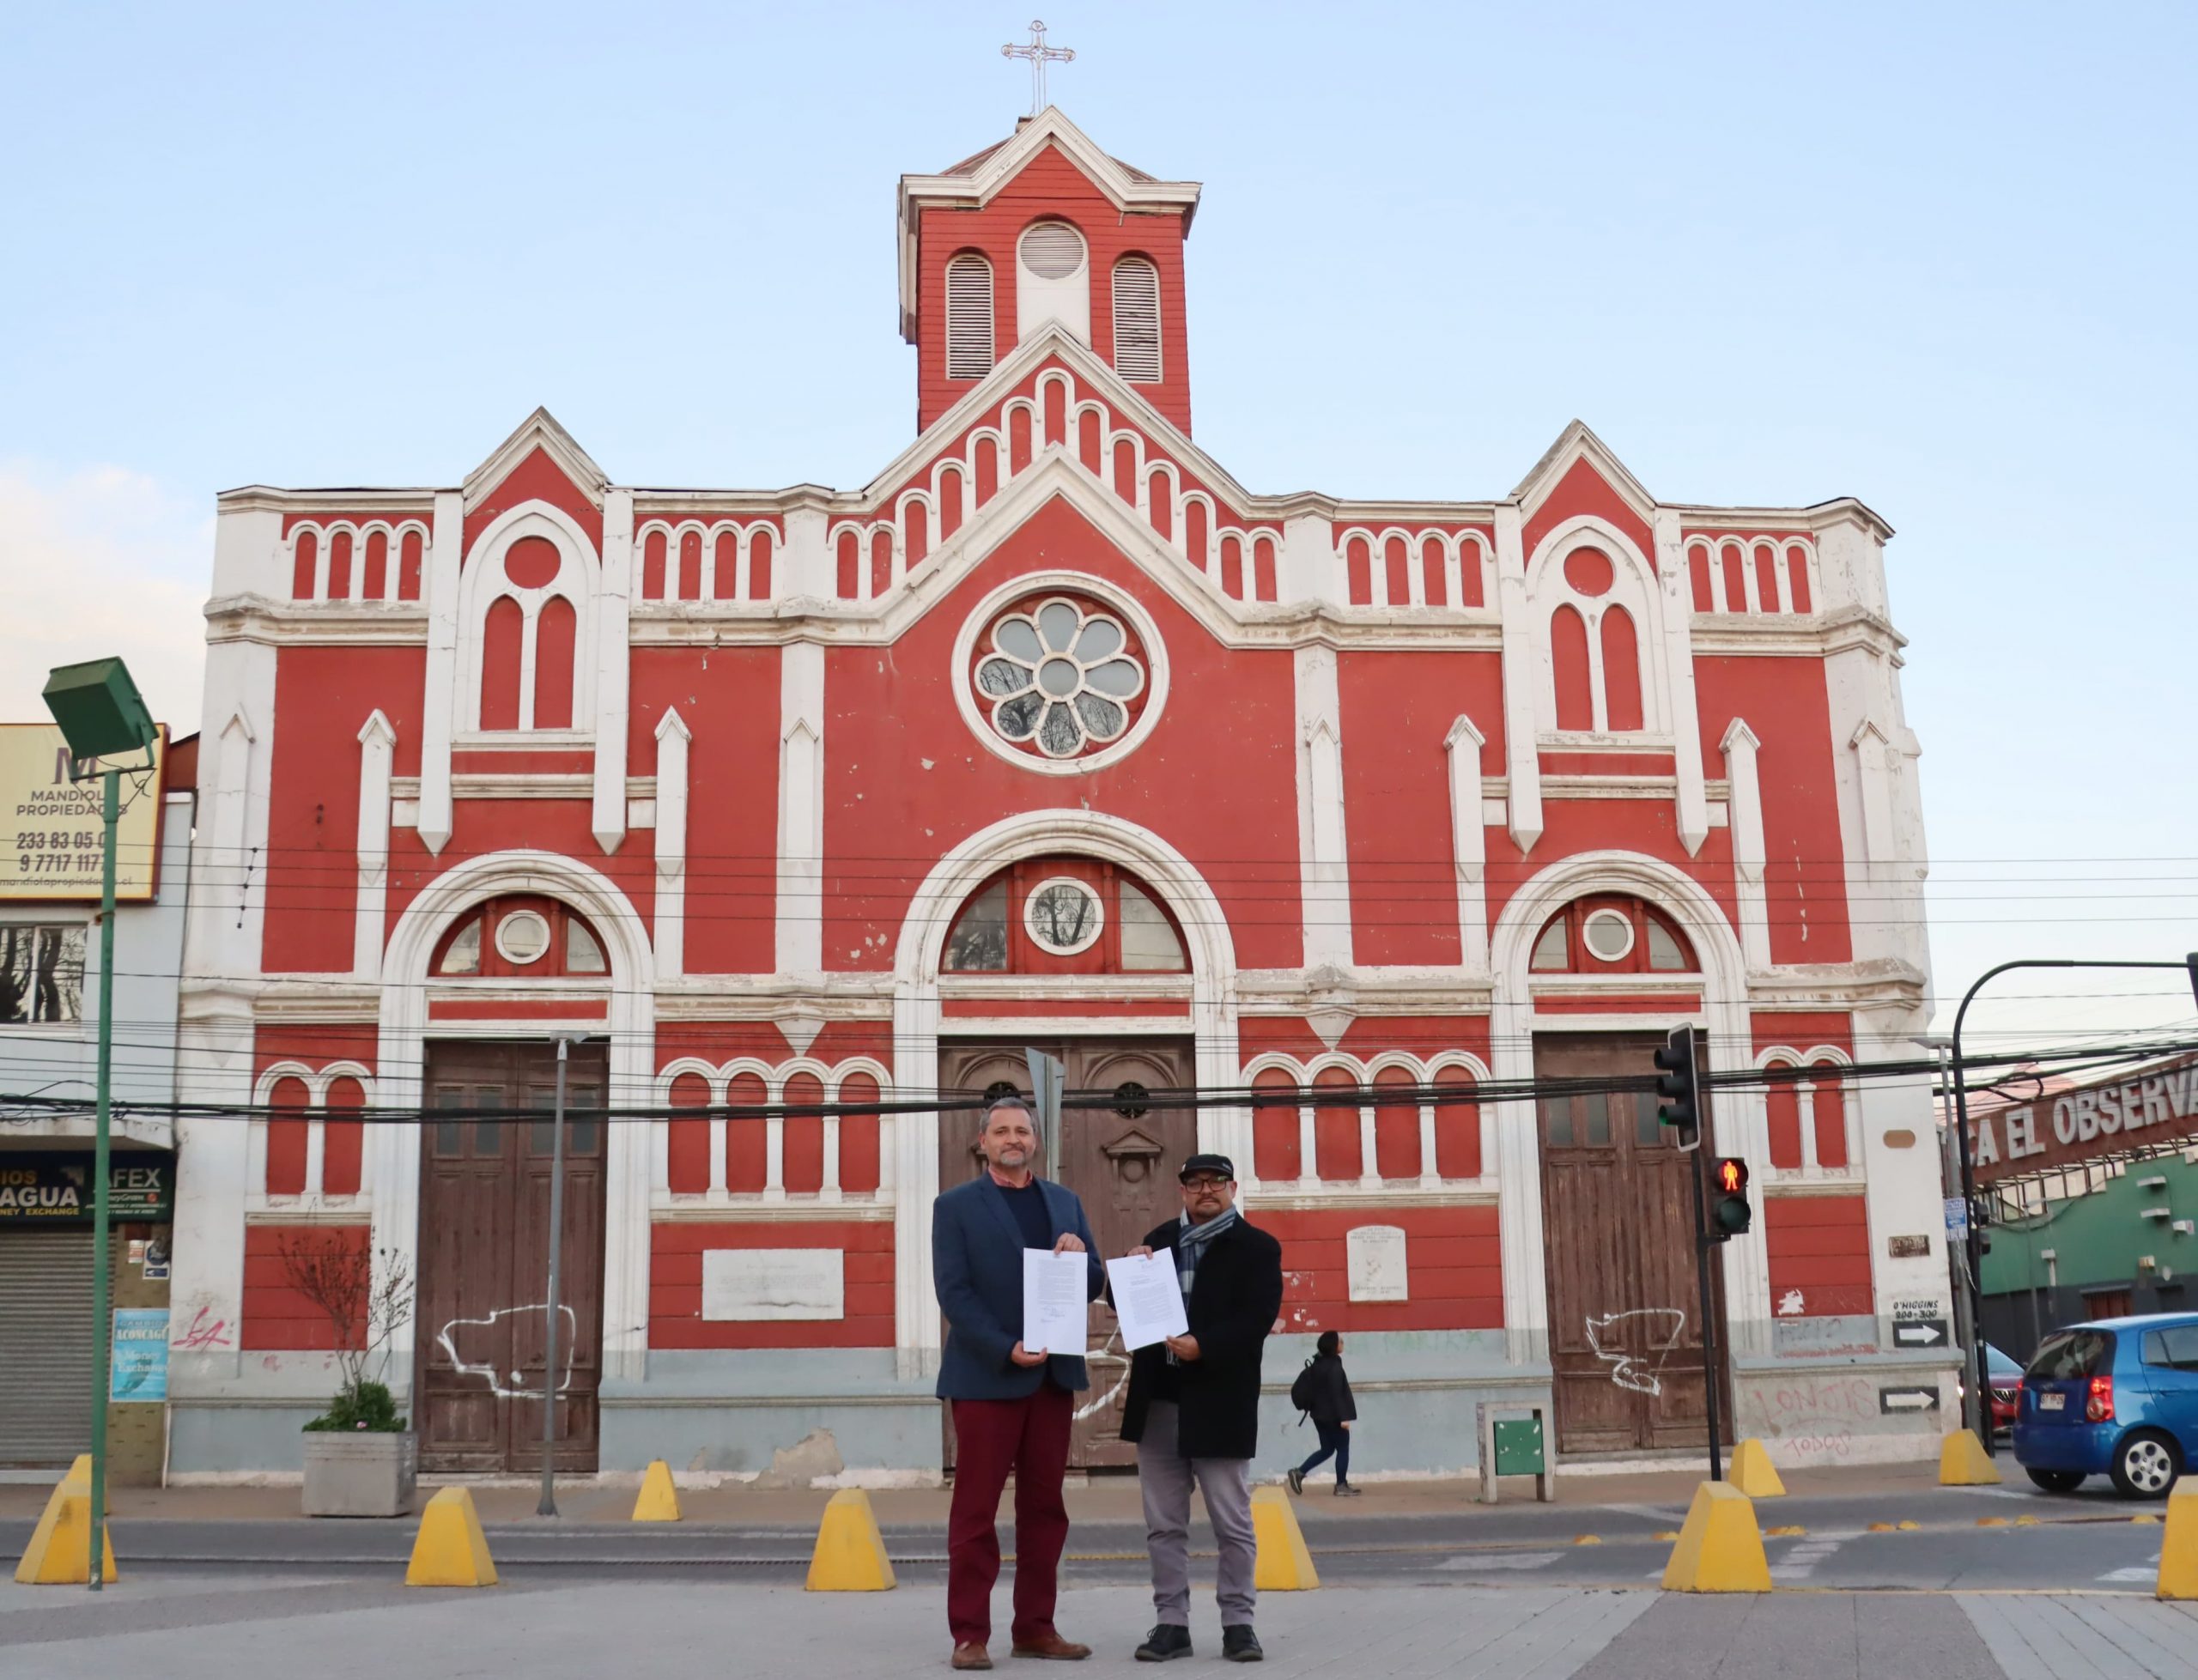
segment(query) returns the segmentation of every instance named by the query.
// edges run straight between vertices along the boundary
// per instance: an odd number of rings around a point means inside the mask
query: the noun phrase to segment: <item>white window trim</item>
[[[1093,948],[1103,933],[1106,919],[1102,897],[1090,883],[1072,876],[1056,876],[1043,879],[1033,886],[1025,895],[1023,914],[1024,929],[1033,943],[1049,955],[1066,957],[1078,955]],[[1074,889],[1091,902],[1094,913],[1092,922],[1084,939],[1071,946],[1056,946],[1041,934],[1036,916],[1037,901],[1046,891],[1060,885]]]

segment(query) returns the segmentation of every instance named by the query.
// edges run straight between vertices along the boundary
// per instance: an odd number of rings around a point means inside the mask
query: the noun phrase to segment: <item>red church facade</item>
[[[286,1253],[347,1244],[415,1286],[391,1367],[432,1467],[518,1471],[537,1462],[543,1392],[555,1389],[569,1467],[921,1481],[952,1461],[929,1384],[942,1334],[928,1271],[931,1198],[971,1168],[972,1113],[922,1103],[1017,1083],[1024,1047],[1049,1049],[1084,1093],[1048,1147],[1107,1242],[1129,1243],[1169,1210],[1172,1161],[1200,1146],[1237,1161],[1248,1212],[1284,1240],[1290,1285],[1272,1422],[1299,1343],[1327,1327],[1350,1332],[1372,1473],[1469,1468],[1479,1401],[1544,1404],[1563,1453],[1630,1456],[1698,1442],[1703,1396],[1683,1172],[1644,1098],[1475,1101],[1483,1083],[1648,1069],[1648,1045],[1677,1023],[1703,1030],[1711,1066],[1805,1065],[1801,1083],[1719,1098],[1715,1146],[1754,1165],[1758,1222],[1721,1256],[1726,1396],[1785,1463],[1921,1455],[1936,1438],[1879,1390],[1951,1386],[1951,1368],[1892,1349],[1891,1319],[1946,1295],[1934,1135],[1924,1092],[1843,1079],[1845,1065],[1899,1052],[1928,1014],[1920,806],[1875,514],[1852,500],[1789,509],[1662,504],[1576,423],[1509,494],[1479,502],[1358,502],[1248,490],[1192,440],[1183,249],[1199,191],[1123,166],[1051,109],[984,155],[901,185],[901,310],[919,362],[919,437],[862,490],[659,491],[616,483],[544,412],[450,489],[229,492],[220,504],[184,1032],[186,1099],[273,1111],[262,1119],[183,1122],[174,1295],[173,1465],[185,1476],[287,1471],[328,1380],[329,1325],[301,1297]],[[572,1114],[560,1369],[543,1368],[548,1124],[468,1118],[548,1107],[561,1034]],[[1123,1368],[1099,1312],[1081,1461],[1120,1462],[1108,1426]],[[349,1119],[356,1107],[424,1111],[418,1126]],[[692,1118],[602,1119],[604,1108],[694,1109]]]

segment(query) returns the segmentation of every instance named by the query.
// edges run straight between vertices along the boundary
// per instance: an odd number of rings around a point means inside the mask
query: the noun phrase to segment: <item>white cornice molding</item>
[[[1645,524],[1650,520],[1657,507],[1655,499],[1601,440],[1582,421],[1573,420],[1511,493],[1511,500],[1517,502],[1522,520],[1531,520],[1576,463],[1586,458]]]

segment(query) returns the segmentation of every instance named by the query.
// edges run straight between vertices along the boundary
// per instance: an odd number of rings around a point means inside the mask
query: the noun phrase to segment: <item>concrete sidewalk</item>
[[[795,1674],[805,1680],[930,1680],[949,1674],[942,1595],[907,1587],[880,1596],[807,1595],[797,1589],[738,1584],[603,1585],[437,1592],[339,1583],[146,1579],[124,1581],[104,1593],[0,1586],[0,1641],[9,1680],[77,1680],[92,1674],[160,1673],[165,1680],[226,1680],[279,1663],[334,1680],[518,1673],[554,1680],[621,1671]],[[2090,1676],[2198,1677],[2198,1614],[2138,1596],[1784,1593],[1758,1598],[1691,1598],[1648,1591],[1369,1587],[1263,1598],[1259,1622],[1272,1674],[1367,1680],[1523,1676],[1626,1680],[1775,1674],[1799,1680],[1881,1680],[1885,1675],[1932,1675],[1935,1680],[2082,1680]],[[1078,1675],[1143,1673],[1129,1655],[1150,1620],[1149,1598],[1134,1587],[1065,1591],[1059,1619],[1065,1633],[1097,1647]],[[1207,1586],[1193,1607],[1198,1665],[1217,1661],[1217,1633]]]

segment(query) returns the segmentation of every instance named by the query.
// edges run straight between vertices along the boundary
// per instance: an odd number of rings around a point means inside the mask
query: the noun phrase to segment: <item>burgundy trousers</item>
[[[949,1520],[948,1618],[955,1643],[989,1643],[992,1629],[991,1596],[1002,1562],[996,1524],[1000,1497],[1011,1471],[1015,1476],[1015,1575],[1011,1635],[1016,1643],[1041,1639],[1054,1630],[1058,1567],[1069,1526],[1062,1491],[1071,1440],[1074,1398],[1048,1380],[1023,1399],[951,1401],[957,1455]]]

